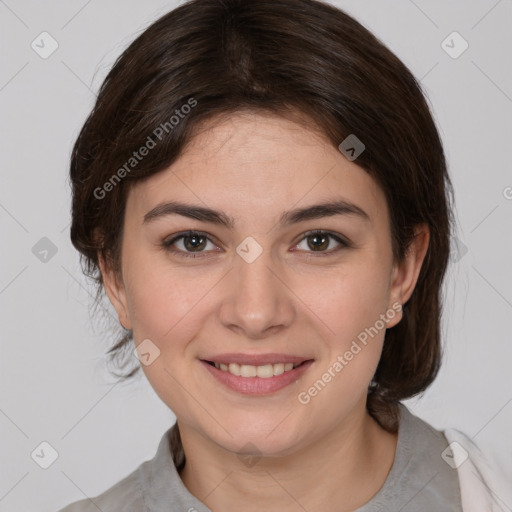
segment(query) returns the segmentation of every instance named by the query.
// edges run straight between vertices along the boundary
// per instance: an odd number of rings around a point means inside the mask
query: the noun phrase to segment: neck
[[[363,409],[322,437],[289,455],[281,457],[263,457],[253,465],[247,465],[235,454],[222,448],[195,430],[179,425],[187,463],[179,475],[189,491],[213,511],[243,509],[247,512],[321,510],[328,512],[350,512],[368,502],[383,485],[393,464],[398,436],[383,430],[367,412],[363,403]]]

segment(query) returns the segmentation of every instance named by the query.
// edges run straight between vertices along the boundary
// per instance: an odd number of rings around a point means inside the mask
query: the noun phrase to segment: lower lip
[[[275,392],[285,387],[294,382],[304,374],[314,361],[309,360],[292,370],[285,372],[280,375],[267,378],[253,377],[243,377],[234,375],[229,372],[217,368],[202,360],[201,361],[203,365],[216,379],[229,388],[240,393],[248,395],[267,395]]]

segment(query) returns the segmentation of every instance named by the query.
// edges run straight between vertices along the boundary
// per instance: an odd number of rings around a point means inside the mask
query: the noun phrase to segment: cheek
[[[322,340],[326,349],[321,360],[317,361],[315,370],[301,388],[297,397],[298,401],[310,417],[322,417],[325,425],[333,425],[351,412],[361,400],[365,400],[369,384],[375,372],[381,356],[386,326],[380,315],[386,315],[386,288],[384,280],[381,286],[377,286],[375,280],[365,282],[360,276],[352,280],[347,278],[336,286],[332,286],[324,302],[317,301],[318,315],[329,328],[329,334]]]
[[[195,339],[203,328],[208,305],[207,291],[213,288],[218,278],[182,273],[168,266],[152,264],[138,266],[128,289],[129,307],[132,322],[134,339],[137,344],[147,339],[151,340],[150,349],[153,353],[150,364],[145,365],[141,357],[141,368],[152,387],[161,400],[176,414],[185,421],[192,421],[196,405],[192,402],[187,392],[191,387],[190,381],[191,375],[188,355],[193,347],[190,341]]]
[[[215,276],[189,272],[178,271],[162,259],[137,254],[126,265],[127,272],[132,278],[127,286],[127,298],[129,313],[133,324],[134,338],[138,340],[150,337],[158,345],[167,345],[169,340],[173,340],[173,344],[179,343],[180,339],[186,338],[183,328],[189,328],[195,324],[191,320],[200,309],[199,305],[206,292],[213,287],[216,281]],[[179,332],[180,336],[175,335]]]
[[[324,277],[315,279],[315,287],[310,286],[310,281],[303,282],[303,288],[297,295],[308,298],[305,302],[309,310],[314,312],[317,326],[324,326],[321,331],[325,337],[323,341],[326,351],[315,372],[314,378],[319,381],[317,388],[322,389],[324,383],[330,389],[316,404],[327,403],[331,394],[348,399],[356,400],[362,393],[366,393],[367,386],[372,377],[380,358],[387,323],[382,318],[393,318],[388,314],[389,286],[389,275],[385,262],[379,262],[377,258],[360,258],[356,264]],[[315,390],[311,390],[315,396]]]
[[[389,273],[385,265],[372,258],[361,258],[357,264],[344,267],[338,271],[298,280],[294,286],[298,293],[310,310],[316,314],[318,321],[324,324],[331,338],[337,340],[333,343],[336,349],[341,349],[348,342],[366,328],[371,327],[388,308],[389,292]]]

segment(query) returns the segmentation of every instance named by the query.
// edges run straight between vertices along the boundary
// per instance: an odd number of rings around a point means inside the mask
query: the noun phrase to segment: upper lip
[[[222,363],[226,364],[235,363],[246,365],[260,366],[268,364],[283,363],[283,364],[288,363],[299,364],[313,358],[279,353],[257,354],[227,353],[223,354],[218,354],[201,358],[202,360],[217,363]]]

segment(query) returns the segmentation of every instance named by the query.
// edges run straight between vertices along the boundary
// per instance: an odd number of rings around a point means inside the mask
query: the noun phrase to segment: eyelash
[[[206,253],[206,251],[193,252],[189,252],[174,248],[173,244],[179,240],[190,236],[194,236],[206,237],[208,241],[215,243],[208,235],[207,233],[199,231],[185,231],[177,234],[168,240],[164,240],[161,245],[165,250],[174,254],[180,257],[197,259],[199,258],[209,257],[200,255]],[[300,239],[295,245],[299,244],[306,238],[313,235],[328,235],[342,246],[340,247],[326,251],[321,251],[317,252],[313,251],[306,251],[311,256],[315,257],[319,256],[322,257],[329,256],[342,250],[351,247],[350,243],[336,234],[328,231],[320,230],[312,230],[302,234]]]

